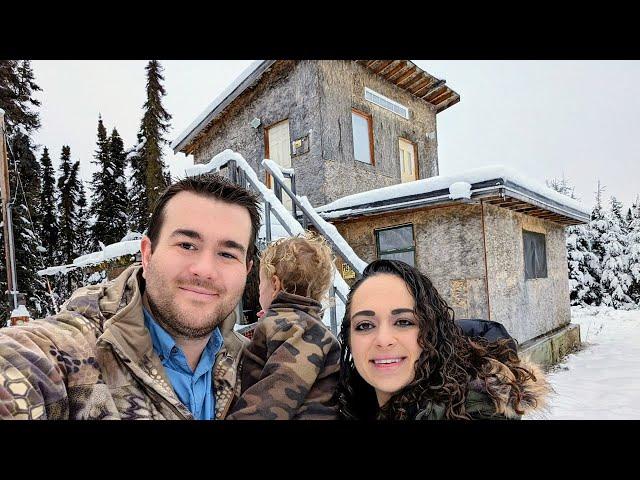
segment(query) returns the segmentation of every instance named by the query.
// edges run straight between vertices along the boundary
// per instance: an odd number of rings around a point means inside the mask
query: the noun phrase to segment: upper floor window
[[[409,109],[402,105],[370,89],[365,87],[365,99],[402,117],[409,120]]]
[[[544,234],[523,230],[524,264],[525,262],[525,279],[542,278],[547,278],[546,242],[546,238]]]
[[[356,160],[373,165],[374,163],[373,150],[373,137],[371,116],[356,110],[352,110],[352,124],[353,134],[354,156]]]

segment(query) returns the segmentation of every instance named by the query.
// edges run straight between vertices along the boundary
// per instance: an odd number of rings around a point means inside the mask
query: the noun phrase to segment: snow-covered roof
[[[260,78],[261,74],[267,70],[276,60],[257,60],[248,66],[219,96],[215,98],[191,124],[172,142],[171,147],[175,154],[183,150],[191,141],[195,137],[225,108],[248,88]]]
[[[440,176],[389,186],[344,197],[316,209],[325,219],[339,219],[421,206],[428,204],[450,203],[456,201],[501,196],[500,201],[495,200],[490,201],[501,206],[507,206],[505,197],[516,199],[512,201],[530,204],[557,216],[549,220],[570,224],[583,223],[589,220],[590,210],[581,203],[523,175],[511,168],[500,165],[472,169],[454,175]]]

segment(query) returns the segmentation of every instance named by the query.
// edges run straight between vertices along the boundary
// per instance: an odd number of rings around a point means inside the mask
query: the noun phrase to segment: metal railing
[[[280,224],[291,237],[298,234],[312,225],[317,232],[325,238],[336,255],[340,256],[345,263],[355,272],[357,279],[362,275],[362,270],[334,239],[327,229],[323,221],[318,221],[317,213],[310,211],[310,204],[301,201],[296,194],[296,186],[295,171],[276,171],[266,161],[262,164],[273,179],[273,192],[269,189],[259,180],[255,171],[240,155],[230,150],[226,150],[220,154],[216,155],[208,165],[198,165],[199,169],[193,174],[226,168],[230,180],[244,188],[249,188],[257,192],[264,203],[264,220],[266,243],[272,242],[272,214],[276,217]],[[342,292],[340,288],[336,288],[336,280],[331,284],[329,293],[330,299],[329,311],[331,331],[337,335],[338,324],[336,310],[336,296],[345,306],[347,292]],[[283,203],[283,191],[292,201],[292,211],[287,210]],[[291,181],[291,188],[282,181],[285,177]],[[239,305],[239,312],[242,312],[242,305]]]

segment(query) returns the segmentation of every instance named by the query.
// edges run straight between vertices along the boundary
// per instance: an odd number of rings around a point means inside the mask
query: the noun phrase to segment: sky
[[[492,165],[505,165],[542,184],[548,179],[565,177],[575,188],[575,194],[589,209],[593,204],[598,179],[605,187],[604,198],[614,195],[628,208],[640,192],[640,152],[638,140],[640,127],[640,61],[478,61],[412,60],[423,69],[441,79],[461,96],[461,101],[437,115],[438,154],[440,175],[452,175],[474,168]],[[135,142],[145,101],[146,61],[61,61],[32,61],[36,81],[43,91],[38,93],[42,126],[33,136],[37,143],[48,148],[56,169],[62,145],[70,145],[73,160],[80,160],[83,179],[89,180],[96,168],[92,163],[97,137],[97,121],[100,113],[109,134],[115,126],[129,149]],[[167,94],[163,99],[164,107],[172,116],[168,140],[173,141],[252,61],[211,61],[161,60]],[[193,157],[173,153],[167,145],[164,159],[174,177],[183,177],[185,168],[193,164]]]

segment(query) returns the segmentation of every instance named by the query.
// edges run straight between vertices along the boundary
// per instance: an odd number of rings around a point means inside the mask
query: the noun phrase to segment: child
[[[333,278],[333,254],[323,238],[307,232],[304,236],[279,239],[271,244],[262,252],[260,262],[260,304],[263,310],[250,342],[244,353],[242,368],[242,393],[227,419],[336,419],[336,407],[331,400],[339,375],[340,346],[336,338],[321,321],[321,302],[326,296]]]

